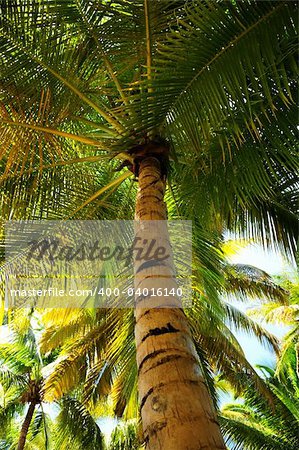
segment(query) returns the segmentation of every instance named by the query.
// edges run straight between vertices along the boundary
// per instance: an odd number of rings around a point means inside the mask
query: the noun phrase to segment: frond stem
[[[151,38],[150,27],[149,8],[149,4],[148,0],[144,0],[145,19],[146,31],[146,44],[147,64],[147,75],[148,81],[151,81],[151,75],[152,59]]]
[[[56,136],[62,137],[83,143],[89,145],[97,147],[105,150],[106,148],[102,146],[99,141],[83,136],[77,135],[70,133],[51,128],[28,123],[24,122],[19,122],[15,121],[7,120],[0,118],[0,124],[2,123],[11,126],[19,127],[32,130],[39,131]]]

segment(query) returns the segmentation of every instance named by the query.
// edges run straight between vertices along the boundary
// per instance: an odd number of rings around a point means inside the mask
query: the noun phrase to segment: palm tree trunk
[[[22,425],[17,450],[23,450],[26,442],[26,439],[28,431],[34,412],[36,404],[32,401],[29,405],[28,412],[27,410],[26,416]]]
[[[152,308],[154,300],[147,297],[141,296],[141,300],[136,294],[136,304],[135,313],[136,321],[135,332],[137,352],[138,378],[139,400],[145,440],[147,450],[176,450],[225,449],[216,415],[202,375],[186,316],[178,303],[169,304],[169,298],[159,297],[159,308]],[[166,220],[167,216],[166,207],[164,201],[165,183],[161,176],[161,169],[159,161],[151,156],[141,162],[139,172],[139,189],[137,197],[136,212],[135,218],[140,221]],[[152,282],[150,272],[152,268],[135,267],[135,289],[137,284],[141,291],[144,286],[150,288]],[[161,226],[156,238],[167,245],[168,240],[167,227],[165,221],[165,234],[161,237]],[[163,276],[173,274],[173,267],[164,268]],[[169,277],[169,281],[163,281],[163,288],[174,282]],[[152,237],[156,233],[153,228]],[[136,272],[139,276],[136,282]]]

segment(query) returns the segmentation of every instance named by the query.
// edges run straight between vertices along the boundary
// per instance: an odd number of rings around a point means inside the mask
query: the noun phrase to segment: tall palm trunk
[[[137,350],[138,380],[139,397],[146,449],[151,450],[176,450],[225,449],[216,415],[205,384],[198,361],[197,355],[185,314],[176,299],[170,303],[169,297],[158,297],[160,307],[153,308],[153,298],[136,296],[136,307],[135,311],[136,321],[135,333]],[[141,162],[139,172],[139,188],[136,207],[136,219],[140,221],[166,220],[167,214],[164,200],[165,184],[161,176],[160,162],[155,158],[149,157]],[[135,261],[135,284],[142,292],[143,286],[157,288],[157,279],[150,275],[152,268],[136,267]],[[163,268],[163,287],[173,285],[172,267]],[[165,236],[161,236],[161,227],[157,228],[157,233],[155,237],[155,223],[151,235],[167,245],[168,240],[167,227],[162,228]]]
[[[36,404],[35,402],[31,402],[29,405],[28,412],[27,410],[26,416],[22,425],[22,426],[19,439],[18,444],[17,450],[23,450],[25,445],[28,431],[34,412]]]

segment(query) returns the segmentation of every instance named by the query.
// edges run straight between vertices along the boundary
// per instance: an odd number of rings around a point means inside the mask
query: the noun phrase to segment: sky
[[[291,278],[296,270],[295,261],[287,261],[285,257],[280,253],[278,251],[264,250],[262,246],[255,243],[251,243],[237,251],[234,255],[230,257],[230,261],[234,263],[240,263],[252,265],[261,269],[265,271],[271,275],[278,275],[284,273],[289,274]]]

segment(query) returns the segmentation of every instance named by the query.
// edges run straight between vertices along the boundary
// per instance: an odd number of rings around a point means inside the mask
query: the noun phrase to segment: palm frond
[[[57,419],[54,448],[58,450],[59,449],[67,447],[71,445],[74,449],[79,450],[84,448],[90,450],[96,448],[100,450],[104,450],[104,441],[103,436],[99,427],[94,419],[85,407],[77,400],[67,397],[60,401],[61,411]]]

